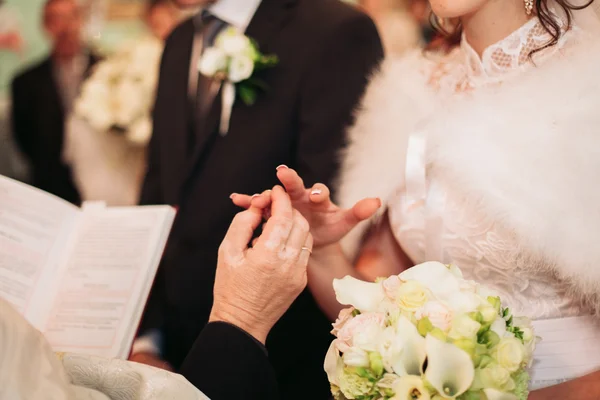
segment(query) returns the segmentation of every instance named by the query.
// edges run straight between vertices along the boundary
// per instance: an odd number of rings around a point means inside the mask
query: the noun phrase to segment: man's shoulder
[[[371,18],[358,7],[339,0],[299,0],[298,10],[301,19],[305,19],[312,29],[323,31],[333,30],[341,26],[345,26],[348,24],[365,24],[369,25],[373,24]]]
[[[23,69],[18,73],[17,73],[13,79],[13,82],[23,82],[28,81],[38,75],[46,69],[50,61],[49,58],[45,58],[37,61],[31,65]]]

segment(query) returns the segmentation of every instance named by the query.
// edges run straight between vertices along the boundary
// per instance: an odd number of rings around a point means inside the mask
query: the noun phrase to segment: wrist
[[[214,305],[209,318],[209,322],[224,322],[233,325],[249,334],[262,344],[265,345],[268,334],[270,330],[270,327],[265,327],[264,323],[263,323],[246,311],[238,307],[220,306],[216,304]]]

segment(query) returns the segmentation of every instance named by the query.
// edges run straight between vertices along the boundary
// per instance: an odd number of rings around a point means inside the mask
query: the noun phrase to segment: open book
[[[110,208],[94,203],[79,208],[52,195],[0,175],[0,296],[12,304],[31,323],[42,332],[56,351],[82,353],[114,358],[127,358],[145,306],[175,214],[174,209],[168,206],[154,206]]]

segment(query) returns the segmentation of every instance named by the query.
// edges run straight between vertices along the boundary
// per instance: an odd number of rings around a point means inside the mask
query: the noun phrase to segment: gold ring
[[[310,255],[311,253],[312,255],[312,250],[308,247],[302,247],[301,250],[304,251],[308,251]]]

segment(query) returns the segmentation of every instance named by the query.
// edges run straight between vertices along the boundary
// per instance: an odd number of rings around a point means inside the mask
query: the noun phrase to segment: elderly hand
[[[308,221],[314,240],[315,249],[338,242],[360,222],[369,218],[382,206],[379,199],[369,198],[359,201],[351,209],[342,209],[332,202],[329,189],[324,184],[316,184],[310,189],[305,187],[302,179],[294,170],[281,165],[277,170],[277,176],[284,186],[292,202],[293,207],[299,211]],[[259,208],[265,208],[271,203],[271,195],[268,191],[260,195],[251,196],[240,194],[233,194],[231,198],[235,205],[244,208],[254,207]]]
[[[214,304],[209,321],[222,321],[230,323],[244,330],[263,343],[272,327],[286,311],[307,284],[307,266],[313,243],[309,230],[308,222],[299,212],[293,209],[290,198],[280,186],[276,186],[270,194],[271,216],[265,225],[262,234],[255,242],[252,248],[247,248],[254,231],[262,223],[263,209],[252,206],[235,217],[220,247],[214,290]]]

